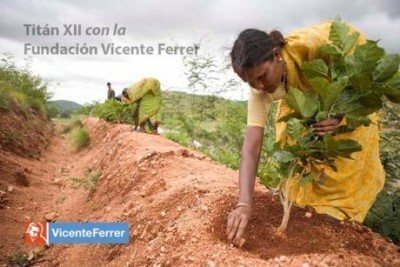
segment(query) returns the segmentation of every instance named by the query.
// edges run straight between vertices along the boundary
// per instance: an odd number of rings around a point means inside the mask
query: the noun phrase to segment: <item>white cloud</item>
[[[222,0],[216,1],[208,0],[182,1],[168,0],[164,1],[150,0],[129,1],[125,0],[105,1],[61,1],[39,0],[26,1],[18,0],[3,0],[0,4],[0,52],[10,51],[19,63],[26,57],[23,53],[23,44],[29,42],[36,45],[51,45],[57,42],[64,45],[112,43],[133,46],[142,44],[155,46],[162,41],[169,44],[188,45],[202,39],[201,53],[213,53],[219,59],[227,56],[232,43],[239,32],[248,27],[264,29],[268,31],[277,28],[286,33],[298,28],[332,18],[338,15],[354,25],[372,39],[381,39],[381,44],[390,52],[399,53],[398,38],[400,34],[400,14],[398,0],[353,0],[326,0],[322,1],[306,0],[301,1],[291,0],[270,1],[254,0]],[[54,99],[67,99],[82,103],[104,99],[106,90],[105,83],[111,81],[118,93],[122,88],[146,76],[157,77],[165,88],[184,89],[187,83],[184,74],[181,56],[108,56],[99,55],[95,56],[32,56],[32,70],[50,82],[49,87],[54,94]],[[95,37],[81,36],[26,36],[22,25],[28,23],[62,27],[63,24],[75,23],[84,26],[105,26],[110,27],[116,23],[127,28],[127,34],[123,36],[99,36]],[[229,96],[240,97],[244,94],[240,89],[235,93],[229,92]]]

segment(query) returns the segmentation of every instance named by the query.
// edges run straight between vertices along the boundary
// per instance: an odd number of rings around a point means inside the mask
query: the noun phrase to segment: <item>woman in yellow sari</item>
[[[252,204],[252,196],[254,189],[255,177],[262,147],[263,134],[269,106],[272,101],[279,101],[277,119],[292,112],[285,101],[288,87],[295,87],[305,91],[310,85],[300,69],[300,63],[321,58],[318,48],[329,41],[329,34],[331,22],[325,22],[314,26],[296,31],[285,37],[278,31],[267,33],[259,30],[249,29],[240,33],[231,51],[231,58],[234,71],[246,82],[251,86],[248,107],[247,131],[245,137],[239,174],[239,185],[240,189],[238,202],[236,208],[229,214],[227,229],[228,239],[235,244],[238,244],[251,216]],[[319,213],[327,214],[340,220],[347,219],[362,222],[384,183],[384,172],[379,157],[379,137],[377,123],[373,123],[368,127],[363,126],[350,133],[334,135],[336,139],[349,138],[357,141],[362,145],[363,150],[352,155],[355,160],[339,158],[334,162],[339,172],[326,168],[327,177],[324,184],[311,183],[302,188],[298,183],[290,183],[291,191],[290,199],[300,207],[311,206]],[[316,135],[333,134],[341,123],[341,118],[331,118],[314,124]],[[282,122],[276,124],[277,140],[283,140],[286,124]],[[377,122],[377,115],[370,115],[371,122]],[[365,37],[361,35],[358,44],[365,42]]]

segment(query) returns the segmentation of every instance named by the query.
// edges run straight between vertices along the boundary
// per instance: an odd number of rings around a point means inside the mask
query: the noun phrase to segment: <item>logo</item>
[[[129,224],[121,222],[105,222],[85,223],[63,222],[45,223],[31,222],[26,224],[25,237],[26,244],[34,244],[38,245],[49,244],[129,244]]]
[[[31,222],[26,224],[25,239],[26,243],[29,244],[47,244],[47,223]]]

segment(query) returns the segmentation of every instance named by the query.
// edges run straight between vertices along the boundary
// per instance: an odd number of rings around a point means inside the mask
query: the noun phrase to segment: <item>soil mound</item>
[[[91,266],[142,266],[146,265],[163,266],[191,265],[196,266],[358,266],[400,266],[400,253],[398,247],[363,226],[349,222],[343,222],[299,208],[293,209],[286,236],[277,236],[274,231],[279,225],[283,212],[277,197],[258,184],[256,190],[253,216],[246,233],[246,244],[241,250],[226,243],[225,231],[227,216],[235,204],[238,191],[237,172],[214,162],[200,153],[186,149],[177,144],[162,137],[135,132],[129,125],[113,124],[89,117],[83,124],[90,134],[90,145],[77,153],[68,148],[68,140],[53,136],[49,149],[43,156],[54,167],[40,179],[47,179],[46,195],[52,195],[49,202],[34,213],[26,211],[32,220],[40,220],[52,213],[49,219],[59,221],[128,222],[130,226],[130,242],[126,245],[55,245],[40,253],[40,265]]]

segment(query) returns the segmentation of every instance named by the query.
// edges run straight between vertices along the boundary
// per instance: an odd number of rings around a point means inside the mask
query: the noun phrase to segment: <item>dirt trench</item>
[[[241,250],[226,243],[225,229],[227,216],[235,204],[238,191],[237,172],[218,164],[198,152],[189,150],[163,137],[134,132],[129,125],[113,124],[89,117],[83,124],[90,134],[90,145],[78,152],[73,151],[66,137],[59,134],[52,135],[47,148],[38,159],[26,159],[5,151],[0,154],[1,170],[6,174],[0,183],[4,190],[13,185],[12,193],[5,190],[6,200],[0,212],[2,242],[0,246],[1,262],[6,264],[9,258],[21,250],[31,257],[29,264],[40,266],[174,266],[178,265],[203,266],[400,266],[400,253],[398,247],[365,227],[348,222],[340,222],[332,218],[311,212],[312,216],[305,216],[308,210],[294,208],[286,236],[277,236],[274,231],[281,221],[282,209],[277,198],[260,185],[256,185],[255,207],[246,235],[247,242]],[[130,242],[126,245],[53,245],[49,247],[34,247],[23,244],[25,221],[35,221],[128,222],[130,226]],[[17,175],[24,175],[30,185],[24,186],[16,182]],[[96,185],[83,183],[93,172],[96,176]]]

